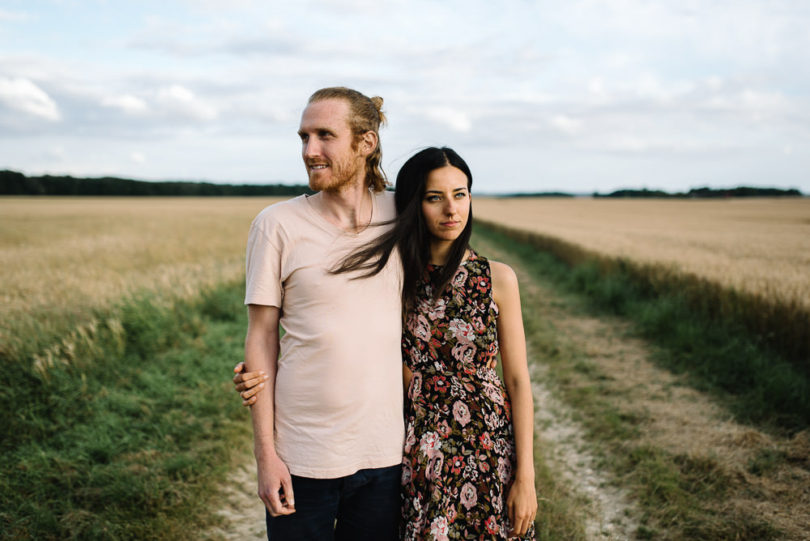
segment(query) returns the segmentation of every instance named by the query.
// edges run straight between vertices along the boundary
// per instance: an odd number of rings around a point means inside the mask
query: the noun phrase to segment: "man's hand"
[[[260,392],[265,386],[264,382],[270,377],[263,371],[251,372],[245,372],[245,366],[243,361],[234,366],[235,375],[233,379],[235,390],[239,393],[243,400],[242,405],[249,408],[256,400],[256,394]]]
[[[257,460],[258,486],[258,494],[268,510],[271,516],[289,515],[295,512],[294,496],[291,478],[288,468],[278,456],[274,454],[263,460]]]
[[[534,521],[537,509],[537,503],[536,492],[532,480],[526,480],[516,479],[510,488],[507,500],[507,509],[508,517],[513,528],[509,535],[516,536],[523,536],[527,531],[533,521]]]

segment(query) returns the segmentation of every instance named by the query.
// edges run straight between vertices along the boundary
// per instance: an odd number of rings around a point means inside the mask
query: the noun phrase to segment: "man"
[[[250,230],[247,251],[246,296],[249,318],[245,347],[245,370],[264,373],[266,391],[256,394],[251,408],[260,497],[267,508],[267,528],[269,540],[375,540],[396,539],[399,514],[399,482],[403,440],[401,364],[401,264],[393,257],[382,272],[364,279],[330,272],[349,254],[367,244],[386,229],[378,224],[395,218],[393,195],[385,191],[378,131],[383,120],[380,98],[370,99],[357,91],[339,87],[319,90],[312,95],[302,115],[299,131],[303,159],[314,196],[302,196],[265,208],[255,219]],[[286,333],[279,339],[279,322]]]

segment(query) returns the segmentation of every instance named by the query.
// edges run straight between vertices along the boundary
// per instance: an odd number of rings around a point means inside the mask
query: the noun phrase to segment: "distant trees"
[[[290,196],[313,192],[305,185],[269,184],[262,185],[254,184],[219,184],[204,182],[182,182],[178,181],[154,182],[109,177],[93,178],[77,178],[70,176],[27,176],[16,171],[2,170],[0,174],[0,195],[99,196]]]
[[[0,195],[105,196],[292,196],[304,193],[314,193],[305,185],[273,184],[218,184],[206,182],[185,182],[175,181],[153,182],[110,177],[92,178],[77,178],[70,176],[28,176],[16,171],[0,170]],[[637,189],[621,189],[607,194],[593,193],[593,197],[626,198],[702,198],[803,196],[799,189],[762,188],[741,186],[728,189],[716,189],[705,187],[692,189],[685,193],[671,193],[659,190]],[[573,197],[573,194],[558,192],[523,192],[500,195],[506,197]]]
[[[797,189],[762,188],[741,186],[729,189],[712,189],[705,187],[690,190],[685,196],[692,197],[698,198],[705,197],[770,197],[793,196],[802,196],[803,194]]]
[[[715,189],[706,187],[691,189],[685,193],[671,193],[659,190],[638,189],[625,189],[614,191],[605,195],[594,192],[593,197],[630,198],[717,198],[740,197],[769,197],[802,196],[803,194],[797,189],[764,188],[740,186],[735,188],[723,189]]]

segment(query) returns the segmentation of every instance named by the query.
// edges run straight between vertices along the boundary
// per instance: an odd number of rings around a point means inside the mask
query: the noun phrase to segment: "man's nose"
[[[302,151],[304,158],[316,157],[320,155],[320,147],[316,141],[311,139],[303,143]]]

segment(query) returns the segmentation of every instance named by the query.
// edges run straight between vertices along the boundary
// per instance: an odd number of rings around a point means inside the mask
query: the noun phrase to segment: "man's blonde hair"
[[[386,122],[386,117],[382,111],[383,99],[378,96],[370,98],[359,92],[345,87],[329,87],[318,90],[310,96],[308,103],[331,99],[343,99],[348,102],[350,110],[349,124],[355,139],[354,143],[355,147],[365,132],[372,131],[377,135],[377,144],[375,149],[368,157],[366,163],[366,181],[376,193],[382,191],[388,185],[386,177],[381,165],[382,153],[379,135],[379,127]]]

